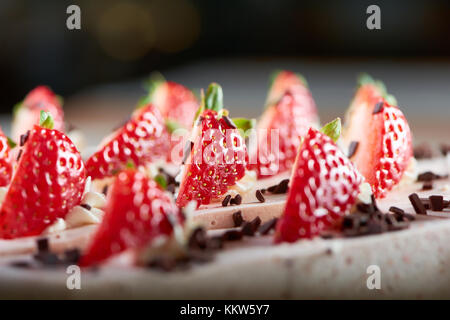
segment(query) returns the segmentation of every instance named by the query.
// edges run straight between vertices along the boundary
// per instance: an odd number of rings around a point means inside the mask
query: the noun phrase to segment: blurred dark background
[[[226,99],[232,104],[253,104],[260,110],[263,102],[269,70],[273,67],[290,68],[305,73],[323,114],[327,107],[347,105],[354,87],[356,74],[361,71],[369,71],[386,81],[389,89],[403,97],[398,101],[414,105],[416,109],[435,104],[438,111],[448,111],[447,95],[450,82],[447,71],[450,71],[450,4],[445,1],[334,1],[328,0],[302,1],[290,0],[278,1],[244,0],[211,1],[205,0],[103,0],[65,1],[1,0],[0,8],[0,112],[6,113],[37,84],[48,84],[59,94],[68,97],[101,84],[128,83],[128,89],[138,95],[142,93],[137,80],[146,76],[153,70],[160,70],[171,79],[196,87],[206,86],[210,81],[223,81],[231,93]],[[81,7],[81,30],[70,31],[66,27],[66,9],[71,3]],[[366,7],[376,3],[381,9],[381,30],[367,30],[366,25]],[[245,98],[253,94],[258,97],[255,101]],[[123,84],[120,89],[127,92]],[[425,85],[427,90],[419,91]],[[118,87],[108,90],[114,92]]]

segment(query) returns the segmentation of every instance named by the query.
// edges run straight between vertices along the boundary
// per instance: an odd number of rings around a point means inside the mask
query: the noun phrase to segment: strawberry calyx
[[[223,108],[223,92],[222,88],[219,84],[215,83],[211,83],[208,88],[204,97],[204,108],[207,109],[215,111],[219,113]]]
[[[338,140],[341,134],[341,120],[339,117],[323,126],[320,131],[328,136],[335,142]]]
[[[389,104],[393,105],[397,105],[397,100],[394,95],[388,93],[385,85],[381,80],[375,79],[368,74],[366,73],[361,73],[358,77],[357,81],[358,85],[358,88],[365,85],[372,85],[376,87],[380,92],[382,96]]]
[[[54,122],[53,118],[50,113],[42,110],[40,112],[40,117],[39,126],[52,130],[54,126]]]

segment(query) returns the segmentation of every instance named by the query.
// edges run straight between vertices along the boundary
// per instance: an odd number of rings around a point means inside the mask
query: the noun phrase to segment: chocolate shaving
[[[359,145],[359,142],[357,141],[351,141],[350,145],[349,146],[348,154],[348,158],[351,158],[356,152]]]
[[[243,235],[250,236],[254,236],[254,235],[261,223],[261,219],[258,217],[257,217],[252,220],[252,221],[244,223],[241,230]]]
[[[242,231],[238,230],[228,230],[222,235],[222,239],[225,241],[232,241],[241,240],[243,236]]]
[[[106,197],[108,190],[108,185],[105,185],[102,190],[102,192]]]
[[[427,143],[422,143],[422,144],[415,146],[413,151],[415,159],[428,159],[433,157],[433,152],[429,144]]]
[[[446,178],[449,176],[447,175],[439,175],[434,173],[430,171],[426,171],[418,175],[417,180],[419,182],[433,181],[434,180]]]
[[[238,212],[234,212],[232,216],[235,228],[236,227],[240,227],[244,221],[242,215],[241,211],[236,211]]]
[[[234,197],[233,201],[234,199],[234,204],[239,205],[242,203],[242,198],[240,194],[238,194]]]
[[[450,144],[441,144],[440,146],[440,150],[442,154],[442,155],[446,156],[448,152],[449,154],[450,152]]]
[[[32,266],[32,264],[30,262],[26,261],[14,261],[10,263],[10,265],[11,267],[24,269],[31,268]]]
[[[396,214],[401,214],[401,215],[405,214],[405,211],[403,209],[393,206],[392,205],[389,209],[389,211],[390,211]]]
[[[49,252],[38,252],[38,253],[34,255],[34,259],[46,266],[55,266],[61,264],[61,260],[59,258],[55,253]]]
[[[81,204],[80,206],[84,208],[89,211],[93,208],[88,204]]]
[[[20,158],[22,154],[22,151],[24,150],[20,149],[16,159],[16,161],[19,161]]]
[[[269,220],[260,226],[258,230],[259,234],[264,235],[268,234],[270,231],[274,229],[277,223],[278,219],[279,218],[274,218],[270,220]]]
[[[77,248],[73,248],[75,249],[70,249],[65,251],[64,254],[64,262],[68,264],[77,264],[79,261],[81,257],[81,254],[79,249]]]
[[[197,227],[199,228],[194,229],[188,241],[188,248],[193,249],[199,249],[201,250],[207,248],[207,238],[205,230],[201,227]]]
[[[267,188],[267,191],[274,194],[283,194],[287,192],[289,188],[288,186],[289,184],[289,179],[285,179],[281,181],[277,184]]]
[[[29,137],[30,131],[31,130],[26,130],[28,131],[24,134],[20,136],[20,145],[21,147],[24,146]]]
[[[408,196],[408,197],[414,209],[417,214],[421,214],[426,215],[426,209],[424,205],[417,194],[415,193],[413,193]]]
[[[226,123],[228,126],[234,129],[238,128],[237,127],[232,120],[232,119],[227,116],[222,116],[222,118]]]
[[[439,195],[433,195],[429,197],[429,198],[431,209],[431,210],[436,211],[441,211],[444,209],[444,205],[443,196]]]
[[[166,256],[160,256],[153,258],[147,265],[148,267],[155,268],[159,269],[166,272],[171,271],[177,266],[177,262],[174,257]]]
[[[48,238],[40,238],[36,240],[36,243],[38,251],[39,252],[43,253],[44,252],[49,252],[49,243]]]
[[[376,103],[374,108],[372,114],[376,114],[382,111],[383,107],[383,101],[379,101],[381,102]]]
[[[262,203],[265,202],[265,199],[261,191],[260,190],[256,190],[256,197],[258,200],[258,201]]]
[[[222,202],[222,206],[224,207],[228,206],[229,202],[231,198],[231,195],[227,195],[223,200]]]
[[[425,181],[422,186],[422,189],[420,190],[425,191],[433,189],[433,182],[431,181]]]

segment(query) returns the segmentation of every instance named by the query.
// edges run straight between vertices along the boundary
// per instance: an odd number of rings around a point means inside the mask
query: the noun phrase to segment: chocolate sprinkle
[[[431,209],[431,210],[436,211],[441,211],[444,209],[444,205],[443,196],[439,195],[433,195],[429,197],[429,198]]]
[[[43,252],[49,252],[49,243],[48,238],[40,238],[36,240],[36,244],[37,246],[38,252],[42,253]]]
[[[258,217],[257,217],[252,220],[252,221],[244,223],[241,230],[243,235],[250,236],[254,236],[254,235],[261,223],[261,219]]]
[[[197,227],[192,233],[188,241],[188,247],[191,249],[199,249],[201,250],[206,248],[207,246],[207,238],[205,230],[201,227]]]
[[[261,191],[260,190],[256,190],[256,197],[258,200],[258,201],[262,203],[265,202],[265,199]]]
[[[383,101],[381,101],[377,103],[376,104],[372,113],[372,114],[376,114],[382,111],[383,107]]]
[[[80,206],[84,208],[89,211],[93,208],[88,204],[81,204]]]
[[[240,194],[237,194],[234,198],[233,200],[234,204],[239,205],[242,203],[242,198]]]
[[[263,224],[259,227],[258,231],[261,235],[265,235],[269,233],[272,229],[274,229],[277,223],[278,219],[279,218],[274,218],[270,220],[269,220]]]
[[[426,171],[418,175],[417,180],[419,182],[431,181],[439,179],[447,178],[449,176],[447,175],[441,176],[430,171]]]
[[[225,241],[232,241],[241,240],[243,235],[241,230],[228,230],[222,235],[222,239]]]
[[[422,189],[420,190],[424,191],[433,189],[433,182],[431,181],[425,181],[422,186]]]
[[[227,116],[222,116],[222,120],[223,118],[224,120],[228,126],[229,126],[234,129],[238,128],[237,127],[231,119],[232,118],[230,118]]]
[[[403,209],[393,206],[392,205],[389,209],[389,211],[390,211],[397,214],[401,214],[401,215],[405,214],[405,211]]]
[[[415,193],[410,194],[408,197],[414,209],[417,214],[421,214],[426,215],[426,209],[424,205],[417,194]]]
[[[81,254],[79,249],[77,248],[73,248],[75,249],[70,249],[65,251],[64,254],[64,262],[68,264],[77,264],[79,261],[81,257]]]
[[[415,159],[428,159],[433,157],[433,152],[429,144],[427,143],[422,143],[422,144],[415,146],[413,151]]]
[[[449,154],[450,152],[450,144],[441,144],[440,146],[440,150],[442,154],[442,155],[446,156],[448,152]]]
[[[108,185],[105,185],[103,188],[102,192],[106,197],[108,190]]]
[[[34,259],[41,263],[42,264],[48,266],[53,266],[57,265],[61,263],[61,261],[58,256],[54,253],[50,252],[40,252],[34,255]]]
[[[24,146],[26,142],[28,139],[30,132],[30,130],[26,130],[28,131],[24,134],[20,136],[20,146]]]
[[[234,212],[232,216],[235,228],[236,227],[240,227],[244,221],[242,216],[241,211],[236,211],[238,212]]]
[[[349,158],[351,158],[356,152],[359,145],[359,142],[357,141],[352,141],[349,146],[348,157]]]
[[[223,200],[222,202],[222,206],[224,207],[228,206],[229,202],[231,198],[231,195],[227,195]]]
[[[20,149],[16,159],[16,161],[19,161],[20,158],[22,154],[22,151],[24,150]]]

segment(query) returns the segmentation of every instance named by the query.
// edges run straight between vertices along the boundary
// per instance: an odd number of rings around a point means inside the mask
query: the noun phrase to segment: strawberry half
[[[182,207],[192,200],[197,201],[197,205],[210,203],[214,199],[218,199],[226,193],[228,188],[232,186],[245,175],[245,170],[248,160],[247,150],[244,139],[240,134],[238,128],[234,122],[226,116],[227,111],[223,109],[223,94],[222,89],[217,83],[212,83],[208,89],[200,110],[200,115],[193,131],[193,147],[187,159],[183,172],[176,205]]]
[[[8,138],[3,132],[0,127],[0,188],[8,185],[11,179],[13,168],[13,162],[11,150],[16,144]]]
[[[20,157],[10,185],[0,210],[0,238],[7,239],[27,236],[38,235],[58,218],[64,218],[71,208],[79,204],[85,187],[86,173],[84,165],[80,155],[76,148],[69,138],[59,131],[53,129],[53,119],[48,113],[42,112],[40,125],[35,125],[29,134],[28,138],[19,155]]]
[[[136,110],[129,121],[110,136],[106,138],[97,151],[87,160],[86,164],[88,175],[95,179],[101,179],[105,177],[112,176],[118,172],[126,168],[128,163],[131,162],[138,166],[144,166],[158,159],[166,157],[169,149],[169,134],[163,119],[158,109],[150,103]]]
[[[381,198],[399,182],[408,166],[412,155],[412,139],[410,129],[406,118],[398,107],[386,101],[395,101],[394,97],[387,95],[383,86],[373,81],[365,83],[359,87],[347,115],[344,137],[345,143],[350,144],[353,140],[359,144],[351,158],[360,172],[371,186],[376,197]]]
[[[166,81],[160,74],[158,77],[150,79],[149,92],[142,102],[147,103],[152,103],[158,108],[165,119],[175,122],[180,126],[187,129],[191,129],[199,104],[196,97],[192,91],[180,84],[170,81]]]
[[[275,240],[279,242],[293,242],[301,238],[311,238],[340,220],[344,215],[348,213],[355,202],[358,195],[361,178],[351,161],[343,154],[330,137],[323,133],[311,128],[305,138],[299,150],[293,170],[286,204],[284,212],[277,225]],[[324,127],[323,131],[337,132],[341,128],[338,119]],[[335,140],[336,136],[332,135]]]
[[[119,173],[113,183],[108,194],[107,203],[103,220],[80,262],[80,266],[89,266],[97,264],[127,249],[140,247],[148,244],[154,238],[160,236],[168,236],[172,234],[173,228],[168,216],[173,215],[174,221],[182,223],[180,212],[169,195],[159,188],[155,181],[148,178],[141,172],[130,168]]]
[[[15,142],[19,141],[21,135],[30,130],[36,125],[39,124],[40,117],[40,113],[42,110],[51,114],[54,122],[54,129],[60,131],[64,132],[64,113],[61,104],[61,100],[48,86],[39,86],[30,91],[23,101],[17,104],[14,108],[12,128],[11,130],[12,138]]]
[[[180,165],[183,157],[182,150],[182,144],[186,136],[192,128],[194,119],[199,106],[197,99],[193,92],[180,84],[170,81],[166,81],[162,75],[158,74],[153,74],[149,81],[149,93],[139,103],[152,103],[160,110],[162,115],[166,122],[167,129],[171,133],[178,129],[186,129],[183,131],[179,131],[171,136],[170,143],[170,151],[167,156],[167,161]]]
[[[314,101],[310,92],[301,79],[291,72],[283,71],[278,76],[275,81],[276,88],[271,90],[269,94],[269,101],[273,101],[270,97],[276,95],[281,97],[273,104],[268,106],[263,115],[258,125],[258,144],[256,161],[257,165],[258,178],[263,178],[268,177],[291,170],[293,164],[302,138],[306,134],[309,127],[318,123],[318,114]],[[279,96],[282,87],[285,91]]]
[[[284,70],[280,70],[272,73],[270,80],[270,85],[268,95],[266,101],[266,105],[274,104],[280,100],[287,90],[297,87],[307,87],[307,83],[303,76],[299,74],[290,71]]]

